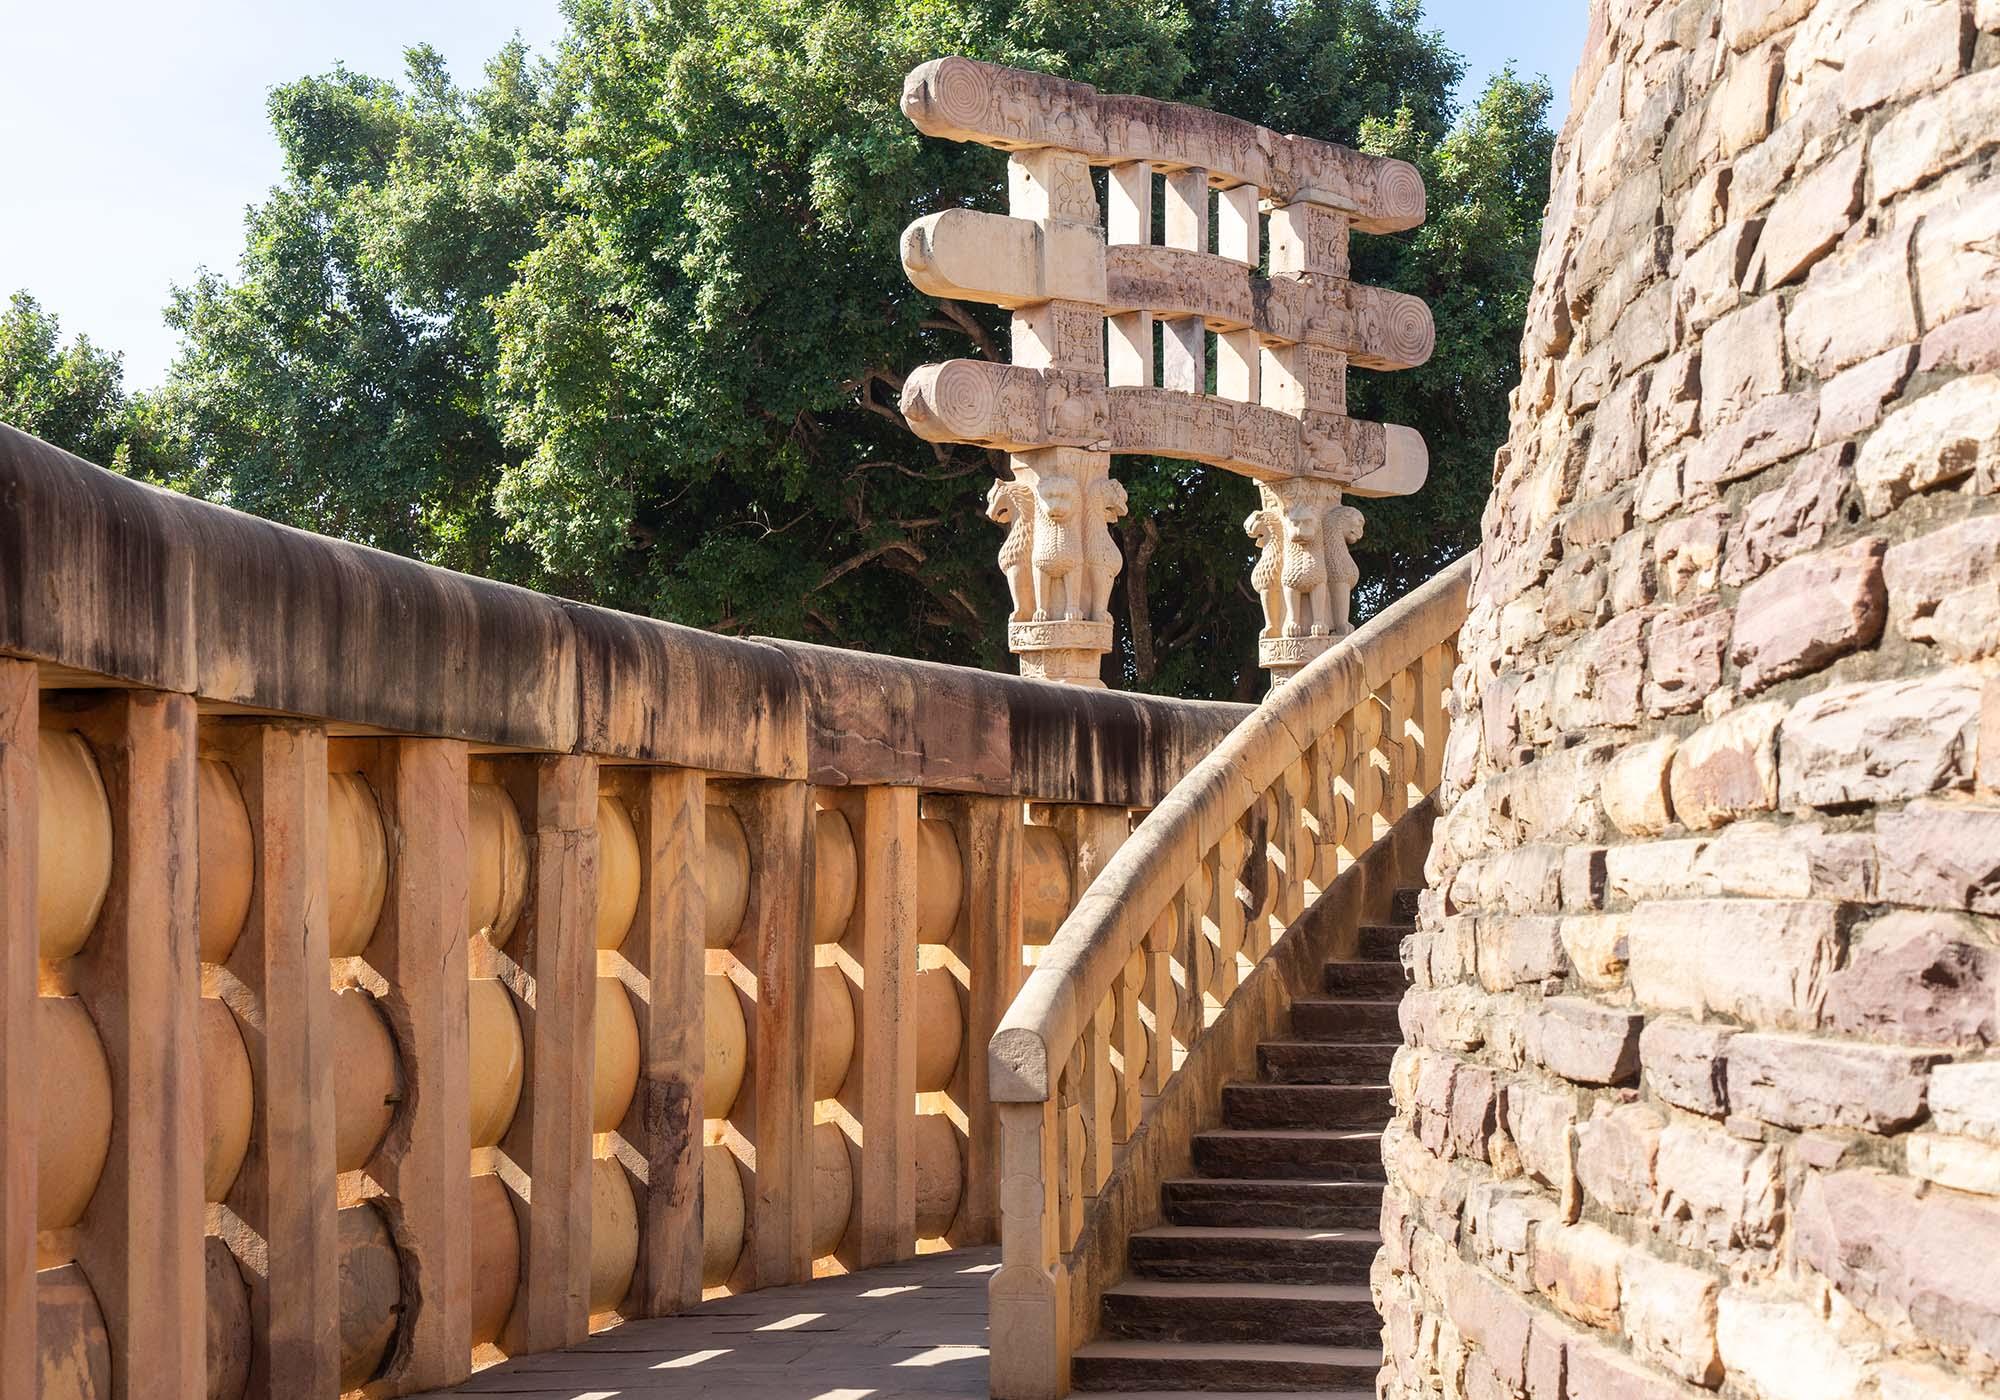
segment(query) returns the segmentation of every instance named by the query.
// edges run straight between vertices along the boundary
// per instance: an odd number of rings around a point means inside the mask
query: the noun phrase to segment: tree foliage
[[[286,177],[247,217],[247,247],[234,277],[207,275],[177,291],[169,316],[185,343],[159,404],[187,455],[186,483],[245,509],[447,564],[696,625],[1001,666],[1006,599],[981,498],[1003,458],[916,440],[895,411],[903,373],[926,360],[1006,352],[1004,318],[915,293],[899,268],[897,235],[914,216],[953,205],[1005,208],[1003,156],[920,136],[896,109],[903,73],[923,59],[956,52],[1223,110],[1264,124],[1413,159],[1430,187],[1430,220],[1413,234],[1355,240],[1356,277],[1423,295],[1439,324],[1436,356],[1417,372],[1353,376],[1354,412],[1418,426],[1431,444],[1432,480],[1413,501],[1365,504],[1364,602],[1391,597],[1473,542],[1511,383],[1550,157],[1546,86],[1503,73],[1467,111],[1454,109],[1461,62],[1406,0],[567,0],[568,35],[546,59],[510,46],[470,90],[454,86],[434,52],[414,48],[400,85],[338,69],[276,89],[269,103]],[[1120,458],[1134,508],[1123,524],[1115,683],[1192,695],[1246,694],[1255,681],[1248,482],[1187,464]]]
[[[138,475],[170,480],[178,458],[157,404],[143,396],[129,396],[124,389],[122,358],[79,335],[64,345],[59,320],[27,292],[15,292],[0,317],[0,420],[86,459]]]

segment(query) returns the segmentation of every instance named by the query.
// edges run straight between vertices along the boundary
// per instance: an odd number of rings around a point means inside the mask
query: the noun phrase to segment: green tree
[[[177,458],[157,404],[142,396],[128,396],[124,390],[122,356],[102,349],[81,334],[64,345],[59,320],[24,290],[14,293],[0,319],[0,420],[86,459],[121,471],[172,481]]]
[[[1547,177],[1546,88],[1504,75],[1463,115],[1453,105],[1461,65],[1410,0],[1025,0],[840,0],[806,7],[765,0],[568,0],[569,34],[548,63],[509,48],[472,92],[455,90],[430,52],[414,49],[402,88],[340,70],[278,89],[271,104],[287,178],[249,218],[249,244],[234,280],[206,277],[178,294],[172,317],[187,337],[167,398],[194,452],[196,486],[245,508],[462,567],[704,626],[1000,666],[1006,601],[981,500],[1000,458],[917,441],[895,411],[902,374],[924,360],[1004,352],[1004,320],[988,309],[938,303],[910,289],[896,256],[899,232],[915,215],[956,204],[1005,208],[1003,156],[919,136],[896,109],[903,73],[922,59],[953,52],[1062,73],[1111,89],[1200,102],[1266,124],[1414,159],[1431,187],[1430,221],[1413,235],[1356,240],[1357,276],[1424,295],[1437,311],[1438,353],[1422,371],[1354,378],[1355,411],[1419,426],[1432,446],[1432,482],[1414,503],[1366,504],[1368,600],[1394,595],[1472,539],[1503,420]],[[1122,683],[1190,695],[1249,693],[1258,609],[1248,592],[1250,484],[1187,464],[1120,459],[1135,509],[1119,531],[1128,563],[1115,601]]]

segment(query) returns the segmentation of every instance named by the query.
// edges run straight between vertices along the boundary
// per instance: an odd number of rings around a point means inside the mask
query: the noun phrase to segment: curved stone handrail
[[[1243,989],[1271,984],[1260,973],[1300,920],[1440,779],[1456,636],[1466,615],[1473,559],[1468,555],[1307,665],[1186,775],[1132,833],[1098,830],[1096,876],[1055,934],[989,1040],[988,1093],[998,1112],[1002,1264],[989,1285],[990,1389],[997,1400],[1055,1400],[1067,1393],[1075,1343],[1115,1257],[1106,1244],[1132,1191],[1133,1147],[1153,1108],[1179,1094],[1182,1054],[1191,1073]]]
[[[1467,555],[1360,628],[1347,640],[1313,662],[1195,766],[1141,824],[1069,914],[1005,1015],[990,1047],[992,1096],[999,1102],[1038,1102],[1054,1092],[1052,1068],[1066,1063],[1091,1009],[1097,1007],[1168,902],[1185,885],[1190,867],[1333,723],[1431,647],[1455,634],[1464,617],[1473,556]]]

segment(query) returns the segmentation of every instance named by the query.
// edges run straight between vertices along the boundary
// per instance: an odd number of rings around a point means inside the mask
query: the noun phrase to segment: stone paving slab
[[[481,1371],[456,1388],[430,1392],[417,1400],[505,1395],[530,1400],[845,1400],[976,1400],[987,1395],[986,1290],[999,1253],[992,1247],[935,1254],[867,1272],[714,1300],[674,1317],[627,1322],[564,1351],[525,1356]]]

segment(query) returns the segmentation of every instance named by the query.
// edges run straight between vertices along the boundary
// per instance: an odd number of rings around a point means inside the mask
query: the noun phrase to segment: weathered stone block
[[[1527,1391],[1532,1400],[1565,1400],[1574,1393],[1568,1387],[1567,1355],[1570,1348],[1581,1345],[1585,1334],[1545,1314],[1537,1317],[1529,1342],[1527,1373]]]
[[[1517,986],[1535,984],[1547,978],[1564,976],[1569,968],[1560,932],[1561,920],[1553,916],[1496,916],[1481,918],[1478,927],[1477,971],[1481,985],[1490,992],[1502,992]]]
[[[1933,91],[1962,72],[1964,10],[1960,0],[1899,0],[1895,2],[1850,7],[1828,6],[1837,11],[1847,7],[1847,16],[1816,22],[1828,38],[1825,51],[1838,51],[1846,60],[1838,88],[1849,114],[1855,114],[1901,98]],[[1817,35],[1806,34],[1809,49]]]
[[[1683,1388],[1667,1378],[1647,1369],[1596,1339],[1583,1338],[1567,1347],[1568,1396],[1608,1400],[1678,1400]]]
[[[1778,803],[1780,788],[1776,736],[1787,711],[1781,703],[1769,702],[1735,708],[1688,736],[1677,748],[1670,770],[1670,789],[1675,816],[1685,825],[1698,830],[1710,828],[1750,813],[1772,810]]]
[[[1992,1196],[2000,1195],[2000,1146],[1972,1138],[1920,1132],[1911,1134],[1906,1140],[1906,1158],[1910,1173],[1915,1177],[1957,1190]]]
[[[1712,427],[1742,415],[1747,408],[1784,390],[1785,348],[1782,312],[1777,297],[1763,297],[1715,321],[1703,334],[1700,379],[1704,420]]]
[[[1528,1341],[1534,1318],[1533,1308],[1519,1295],[1503,1287],[1477,1269],[1467,1269],[1455,1275],[1446,1296],[1447,1313],[1465,1339],[1480,1348],[1496,1377],[1515,1389],[1525,1383]]]
[[[1808,1177],[1799,1205],[1795,1246],[1799,1259],[1820,1272],[1865,1314],[1883,1323],[1912,1325],[1945,1345],[1969,1347],[1990,1360],[2000,1359],[2000,1271],[1991,1266],[2000,1255],[2000,1203],[1939,1190],[1923,1194],[1919,1184],[1861,1170]]]
[[[1579,1083],[1608,1084],[1627,1082],[1635,1076],[1638,1066],[1638,1037],[1644,1019],[1639,1013],[1604,1006],[1581,998],[1561,997],[1545,1000],[1526,1031],[1531,1055],[1551,1072]]]
[[[2000,222],[2000,197],[1989,180],[1972,183],[1954,202],[1927,215],[1920,228],[1915,247],[1916,279],[1922,297],[1927,326],[1934,326],[1978,308],[2000,304],[2000,252],[1991,235]]]
[[[1726,513],[1719,507],[1691,516],[1682,517],[1663,524],[1655,535],[1654,545],[1661,591],[1669,598],[1713,590],[1716,584],[1727,523]]]
[[[1886,1133],[1908,1127],[1924,1115],[1929,1068],[1941,1057],[1897,1049],[1791,1035],[1743,1033],[1731,1041],[1726,1073],[1731,1111],[1790,1128],[1844,1127]]]
[[[1941,600],[1930,622],[1930,631],[1946,659],[1960,663],[1981,660],[2000,651],[2000,578],[1989,578],[1947,595]]]
[[[1620,1265],[1629,1248],[1603,1228],[1585,1223],[1545,1227],[1537,1231],[1533,1252],[1533,1278],[1537,1290],[1547,1295],[1557,1308],[1570,1317],[1594,1327],[1615,1327],[1618,1319]]]
[[[1689,448],[1683,472],[1685,497],[1691,505],[1712,499],[1729,482],[1746,478],[1806,449],[1812,443],[1819,414],[1819,392],[1815,388],[1763,399],[1737,420],[1718,427],[1711,426]]]
[[[1881,634],[1888,607],[1881,569],[1887,541],[1867,537],[1837,549],[1790,559],[1746,587],[1737,602],[1731,657],[1742,668],[1741,687],[1751,693],[1790,677],[1819,669],[1837,657],[1874,644]]]
[[[1479,901],[1485,909],[1515,913],[1557,910],[1561,901],[1562,848],[1548,845],[1532,845],[1498,853],[1485,862],[1480,872]]]
[[[1900,393],[1917,359],[1918,347],[1901,345],[1840,372],[1821,386],[1820,415],[1815,431],[1816,443],[1836,443],[1872,429],[1881,419],[1883,405]]]
[[[1763,291],[1769,291],[1800,276],[1838,243],[1860,209],[1864,144],[1856,139],[1801,176],[1772,203],[1749,272]]]
[[[2000,955],[1979,922],[1967,916],[1928,911],[1893,913],[1866,926],[1851,942],[1846,965],[1830,977],[1824,1017],[1827,1027],[1859,1036],[1905,1044],[1982,1048],[2000,1042]]]
[[[1884,558],[1884,577],[1888,592],[1891,618],[1900,632],[1916,640],[1936,640],[1935,613],[1945,598],[2000,576],[2000,515],[1984,515],[1954,523],[1891,547]]]
[[[1773,1400],[1819,1400],[1859,1394],[1864,1378],[1860,1361],[1844,1349],[1832,1331],[1803,1304],[1774,1298],[1760,1297],[1738,1286],[1721,1293],[1717,1317],[1718,1356],[1728,1373],[1755,1387],[1755,1393]]]
[[[1606,1208],[1629,1216],[1649,1212],[1656,1198],[1655,1163],[1665,1120],[1657,1110],[1641,1102],[1616,1107],[1600,1100],[1590,1119],[1578,1126],[1577,1175],[1587,1195]]]
[[[1622,832],[1629,835],[1648,836],[1662,832],[1673,820],[1668,781],[1669,768],[1679,740],[1670,734],[1655,737],[1624,749],[1606,765],[1600,786],[1600,801],[1607,818]]]
[[[1973,1137],[2000,1145],[2000,1060],[1942,1064],[1933,1069],[1929,1101],[1935,1124],[1942,1132]]]
[[[1869,902],[1876,896],[1874,840],[1861,831],[1828,831],[1814,823],[1796,822],[1783,826],[1762,822],[1737,822],[1724,829],[1697,858],[1697,871],[1712,878],[1718,893],[1776,899],[1830,898]]]
[[[1732,626],[1731,614],[1715,599],[1707,597],[1688,607],[1659,617],[1652,625],[1647,644],[1648,670],[1644,699],[1649,713],[1656,715],[1694,710],[1721,682],[1724,653]]]
[[[1889,414],[1859,449],[1854,472],[1869,515],[1882,516],[1909,497],[1981,472],[1990,476],[2000,462],[2000,375],[1965,375],[1957,378]]]
[[[1560,920],[1560,938],[1570,966],[1586,986],[1598,989],[1614,989],[1623,985],[1627,958],[1630,915],[1626,913],[1567,915]]]
[[[1992,374],[2000,371],[2000,304],[1963,313],[1928,330],[1922,343],[1916,369],[1923,373],[1941,369],[1970,374]]]
[[[1650,377],[1642,418],[1643,438],[1648,460],[1652,460],[1687,437],[1699,425],[1701,404],[1700,354],[1691,350],[1681,352],[1663,361]]]
[[[1662,1227],[1682,1244],[1728,1256],[1743,1250],[1768,1247],[1775,1242],[1784,1208],[1784,1185],[1778,1150],[1739,1140],[1722,1130],[1684,1121],[1671,1124],[1662,1135],[1656,1166]]]
[[[1449,1140],[1451,1148],[1459,1155],[1483,1161],[1488,1159],[1488,1146],[1498,1120],[1498,1092],[1494,1072],[1477,1065],[1462,1064],[1452,1078],[1449,1117]]]
[[[1721,1118],[1730,1111],[1726,1084],[1727,1046],[1736,1033],[1731,1027],[1699,1024],[1675,1017],[1649,1019],[1641,1035],[1640,1054],[1644,1079],[1655,1095],[1667,1102],[1695,1113]]]
[[[1575,1095],[1567,1089],[1548,1089],[1531,1080],[1516,1080],[1509,1085],[1505,1097],[1505,1112],[1509,1135],[1514,1139],[1526,1174],[1550,1188],[1566,1194],[1574,1176],[1572,1132],[1576,1122]]]
[[[1638,531],[1621,538],[1612,548],[1610,599],[1614,612],[1627,612],[1644,608],[1652,602],[1658,590],[1652,542],[1645,532]]]
[[[2000,914],[2000,808],[1917,801],[1896,812],[1883,812],[1875,819],[1880,898],[1893,903],[1968,909],[1978,913]]]
[[[1627,976],[1640,1002],[1647,1007],[1696,1015],[1720,1013],[1765,1026],[1810,1029],[1817,1024],[1829,976],[1838,961],[1842,942],[1838,905],[1817,901],[1695,900],[1649,901],[1633,910]]]
[[[1621,1273],[1621,1316],[1624,1330],[1637,1352],[1696,1385],[1712,1388],[1720,1383],[1723,1373],[1716,1339],[1718,1282],[1710,1273],[1657,1258],[1641,1250],[1633,1250],[1625,1259]]]
[[[1644,629],[1649,619],[1645,612],[1624,613],[1577,644],[1555,665],[1553,707],[1555,722],[1566,730],[1632,726],[1642,717],[1641,699],[1645,670]]]
[[[1993,113],[2000,108],[2000,70],[1988,70],[1970,75],[1912,103],[1890,117],[1877,133],[1871,148],[1875,198],[1882,203],[1929,180],[1993,139]]]
[[[1879,236],[1848,253],[1824,260],[1815,266],[1785,318],[1785,340],[1793,361],[1824,379],[1853,364],[1919,339],[1908,268],[1908,234]]]
[[[1709,845],[1708,838],[1665,841],[1653,841],[1606,848],[1605,854],[1607,903],[1637,903],[1648,900],[1694,898],[1723,893],[1714,877],[1698,868],[1699,858]]]
[[[1784,719],[1780,740],[1779,793],[1784,806],[1836,806],[1857,802],[1894,802],[1942,790],[1970,787],[1975,761],[1980,701],[1979,677],[1970,671],[1950,670],[1893,680],[1833,687],[1801,700]]]
[[[1754,498],[1736,523],[1721,575],[1725,583],[1743,583],[1757,577],[1775,563],[1818,546],[1838,519],[1841,501],[1853,483],[1853,468],[1844,461],[1846,448],[1835,446],[1817,449],[1801,459],[1781,486]]]

